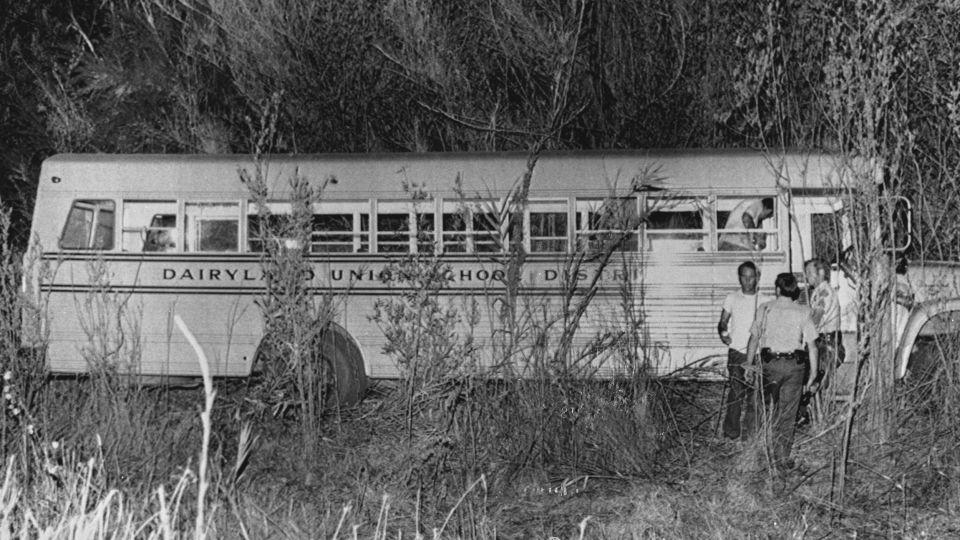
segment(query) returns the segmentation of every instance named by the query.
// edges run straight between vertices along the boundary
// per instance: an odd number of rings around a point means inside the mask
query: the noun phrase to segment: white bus
[[[596,281],[596,295],[578,330],[575,345],[584,347],[601,331],[621,323],[623,283],[629,281],[633,305],[642,316],[642,357],[655,375],[686,374],[691,367],[722,366],[726,352],[715,331],[723,296],[737,287],[736,267],[750,259],[761,269],[761,288],[771,293],[773,278],[780,272],[802,273],[803,260],[818,256],[833,260],[840,248],[842,165],[834,156],[796,153],[769,154],[747,151],[606,151],[545,153],[535,165],[522,224],[524,248],[529,255],[520,280],[522,298],[559,308],[569,263],[610,226],[603,220],[611,205],[635,218],[617,246],[615,257]],[[265,292],[258,241],[252,231],[258,211],[238,171],[254,169],[249,155],[56,155],[43,162],[33,219],[31,245],[47,269],[32,276],[45,310],[40,320],[47,363],[52,373],[84,373],[93,354],[137,359],[132,369],[145,376],[199,376],[200,370],[190,346],[171,321],[179,314],[202,344],[216,377],[249,376],[263,338],[263,317],[255,302]],[[397,363],[384,352],[385,336],[370,319],[375,301],[401,293],[383,274],[387,264],[412,253],[434,252],[450,266],[450,285],[440,292],[453,300],[473,300],[486,307],[502,296],[503,262],[510,255],[502,239],[511,226],[489,216],[507,204],[526,168],[527,155],[518,153],[270,156],[266,168],[273,213],[289,212],[288,178],[296,173],[316,183],[332,177],[313,209],[310,255],[312,288],[345,296],[335,316],[337,360],[357,381],[342,382],[361,389],[366,379],[398,377]],[[773,212],[748,234],[729,217],[766,200]],[[603,354],[594,364],[597,377],[611,377],[624,369],[613,356]],[[484,316],[474,333],[481,346],[494,309],[480,309]],[[429,195],[414,202],[405,186],[413,183]],[[589,256],[578,276],[584,284],[593,281]],[[750,239],[738,249],[735,238]]]

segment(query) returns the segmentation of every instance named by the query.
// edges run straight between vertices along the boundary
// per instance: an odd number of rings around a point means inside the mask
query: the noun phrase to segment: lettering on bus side
[[[262,269],[248,268],[207,268],[203,267],[185,268],[166,267],[161,269],[161,280],[167,282],[199,281],[212,282],[255,282],[266,280]],[[356,268],[352,269],[329,269],[328,281],[341,283],[370,282],[386,282],[396,278],[406,280],[412,276],[393,276],[389,269]],[[502,282],[506,278],[503,269],[467,268],[452,268],[447,270],[446,278],[451,282]],[[568,270],[558,269],[546,269],[544,270],[531,270],[529,274],[529,282],[558,282],[583,281],[592,277],[592,271],[588,269],[579,269],[574,276]],[[620,282],[626,280],[636,281],[642,277],[642,271],[637,268],[627,269],[605,269],[600,277],[602,281]],[[314,271],[307,269],[302,277],[306,281],[313,281],[318,278]]]

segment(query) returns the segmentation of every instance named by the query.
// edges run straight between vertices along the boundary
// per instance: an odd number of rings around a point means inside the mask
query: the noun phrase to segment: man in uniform
[[[724,436],[730,439],[746,438],[752,432],[754,421],[753,392],[745,377],[744,366],[746,359],[746,350],[755,313],[759,305],[771,299],[767,296],[759,295],[757,291],[759,273],[754,263],[749,260],[738,266],[738,278],[741,289],[727,295],[724,301],[717,328],[721,341],[729,347],[727,368],[729,378],[727,396],[727,405],[723,425]],[[744,421],[741,427],[741,415]]]
[[[760,306],[755,317],[747,349],[747,360],[754,363],[759,350],[762,366],[762,393],[764,402],[770,414],[769,418],[772,440],[771,452],[774,466],[777,470],[784,471],[794,467],[790,456],[795,429],[795,420],[802,391],[812,389],[818,368],[818,353],[815,343],[817,335],[810,309],[797,303],[800,291],[796,278],[791,273],[780,273],[775,280],[776,299]],[[809,375],[804,379],[807,368],[802,352],[806,346],[809,357]]]

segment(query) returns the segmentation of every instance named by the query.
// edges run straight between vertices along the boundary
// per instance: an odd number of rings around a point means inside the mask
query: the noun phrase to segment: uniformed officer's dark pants
[[[733,439],[748,437],[753,432],[754,422],[753,389],[746,379],[744,367],[746,360],[746,355],[734,349],[729,349],[727,366],[729,381],[726,401],[727,405],[723,425],[723,432],[726,437]]]
[[[762,372],[763,382],[762,392],[772,439],[771,453],[775,464],[785,464],[790,455],[795,429],[795,420],[803,388],[805,366],[797,363],[795,356],[776,358],[763,362]]]

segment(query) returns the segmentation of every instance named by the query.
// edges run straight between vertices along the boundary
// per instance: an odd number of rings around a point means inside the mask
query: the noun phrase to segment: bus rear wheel
[[[327,374],[327,380],[324,386],[324,406],[329,409],[339,409],[352,407],[361,401],[367,389],[367,380],[364,369],[362,355],[359,349],[342,328],[332,324],[317,337],[315,347],[316,358],[323,363]],[[271,373],[278,369],[284,369],[282,354],[273,340],[266,337],[261,343],[257,350],[252,373],[254,377],[270,377]]]
[[[333,324],[318,337],[318,351],[321,359],[326,365],[328,373],[331,377],[326,400],[326,405],[331,408],[338,407],[352,407],[361,401],[367,389],[367,382],[360,350],[343,329]]]

